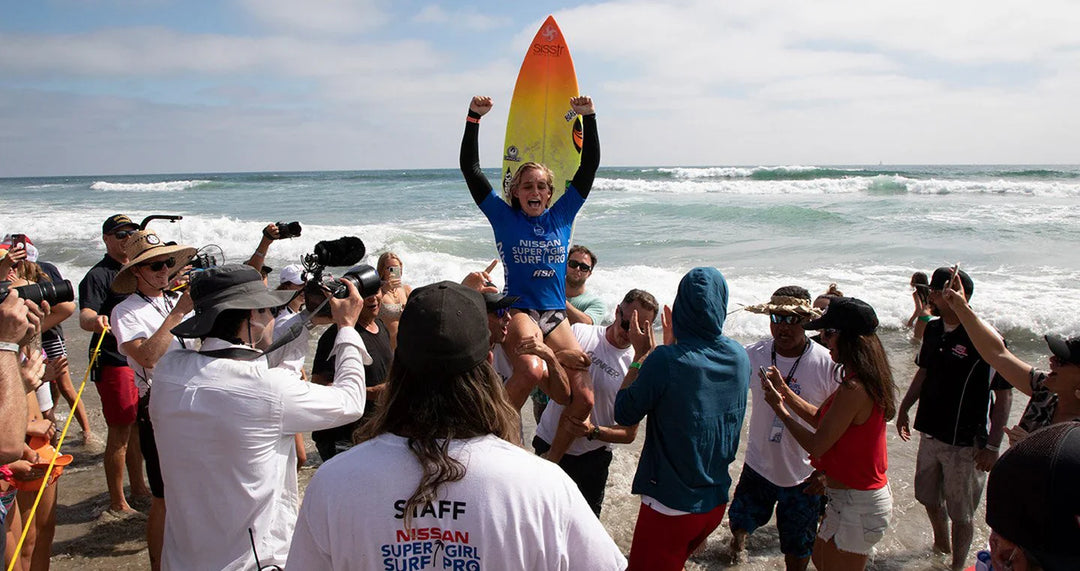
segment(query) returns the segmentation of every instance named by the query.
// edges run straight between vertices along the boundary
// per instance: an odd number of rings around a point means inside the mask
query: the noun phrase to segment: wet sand
[[[83,449],[77,423],[73,422],[63,449],[76,457],[60,479],[56,537],[53,547],[53,569],[106,570],[148,569],[144,520],[115,520],[103,514],[108,505],[101,453],[91,454]],[[894,499],[893,520],[869,568],[890,571],[940,570],[948,568],[948,558],[931,552],[932,537],[925,511],[915,500],[912,483],[918,441],[901,442],[891,424],[888,431],[889,473]],[[629,549],[640,502],[630,489],[643,437],[640,433],[635,444],[616,447],[601,520],[625,554]],[[784,569],[774,521],[752,534],[748,541],[749,559],[736,567],[728,564],[725,548],[730,537],[726,518],[721,527],[711,535],[704,549],[690,559],[686,570],[736,569],[741,570]],[[888,332],[883,336],[902,396],[914,372],[913,358],[915,350],[902,333]],[[88,334],[80,330],[73,319],[65,324],[73,379],[77,389],[85,371]],[[103,442],[106,433],[96,389],[89,383],[82,396],[96,434]],[[301,489],[307,484],[320,461],[310,438],[306,439],[309,461],[299,474]],[[980,507],[976,517],[976,532],[969,564],[973,560],[974,552],[986,543],[988,530],[984,522],[984,507]],[[1026,404],[1026,397],[1014,390],[1012,414],[1013,425]],[[745,448],[745,424],[738,460],[729,468],[734,482],[738,480]],[[528,404],[524,410],[526,441],[530,443],[535,426]],[[1023,359],[1045,367],[1045,356],[1020,354]],[[134,504],[145,512],[149,505]],[[66,403],[59,407],[66,414]]]

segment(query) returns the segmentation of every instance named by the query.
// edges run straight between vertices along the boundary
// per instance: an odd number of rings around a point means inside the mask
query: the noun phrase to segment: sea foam
[[[180,191],[211,183],[213,181],[205,180],[179,180],[175,181],[153,182],[120,183],[120,182],[97,181],[90,185],[91,190],[106,191],[152,192],[169,191]]]

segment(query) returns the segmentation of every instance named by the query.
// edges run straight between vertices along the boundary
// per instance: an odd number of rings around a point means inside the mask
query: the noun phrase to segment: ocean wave
[[[1080,196],[1080,184],[1051,181],[1019,181],[1000,179],[978,181],[974,180],[935,179],[923,180],[910,180],[905,182],[908,192],[916,194],[999,194],[1056,197],[1071,197]]]
[[[475,236],[467,240],[430,220],[414,224],[388,223],[353,225],[327,225],[305,224],[302,238],[273,242],[266,263],[278,270],[311,252],[315,242],[351,234],[362,238],[368,253],[364,263],[373,264],[381,251],[394,250],[404,261],[406,283],[416,286],[444,279],[459,281],[467,272],[482,269],[496,254],[491,239],[479,237],[480,227],[472,223],[465,232]],[[1034,346],[1045,333],[1072,335],[1080,333],[1080,316],[1072,309],[1080,305],[1080,270],[1068,267],[968,267],[977,287],[972,303],[978,313],[1010,338]],[[904,334],[904,323],[912,311],[908,279],[915,270],[930,271],[930,267],[917,268],[895,263],[806,266],[778,270],[724,265],[731,291],[730,310],[767,300],[776,286],[798,283],[817,295],[834,281],[845,294],[863,299],[875,306],[884,332]],[[49,212],[18,227],[31,235],[46,260],[57,262],[66,277],[77,282],[103,254],[99,223],[113,211],[97,210],[85,213]],[[188,215],[178,224],[154,223],[150,225],[165,239],[198,246],[217,244],[223,249],[228,263],[244,262],[257,244],[265,222],[224,216]],[[616,303],[630,287],[645,289],[657,296],[661,303],[672,303],[680,279],[689,266],[670,265],[666,255],[655,263],[606,263],[597,268],[589,283],[590,289],[609,302],[609,321]],[[724,331],[744,341],[769,335],[768,322],[759,316],[739,311],[728,318]],[[801,211],[778,205],[777,216],[802,217]],[[0,215],[0,226],[15,227],[18,220],[14,215]],[[493,273],[494,281],[501,286],[504,272],[500,266]],[[715,265],[719,260],[702,259],[692,264]]]
[[[1072,179],[1080,178],[1080,172],[1073,170],[1064,170],[1037,168],[1028,169],[1010,170],[989,173],[995,176],[1015,178],[1044,178],[1051,179],[1055,178]]]
[[[122,183],[103,181],[97,181],[90,185],[90,190],[107,191],[155,192],[164,191],[181,191],[212,183],[210,180],[180,180],[176,181],[152,182]]]
[[[1080,183],[1030,180],[1021,181],[1000,179],[986,180],[934,179],[921,180],[895,174],[879,174],[871,176],[769,180],[749,178],[646,179],[630,178],[598,178],[593,185],[595,189],[636,193],[703,194],[716,193],[737,195],[830,194],[868,193],[874,195],[913,194],[927,195],[972,194],[1022,195],[1048,197],[1080,197]]]
[[[826,194],[846,194],[866,191],[869,185],[868,179],[853,178],[849,179],[829,179],[770,181],[761,181],[746,179],[678,180],[648,180],[624,178],[607,179],[599,177],[594,183],[593,188],[598,190],[643,193],[698,194],[712,193],[742,195],[760,195],[799,194],[803,195]]]
[[[804,180],[818,178],[830,178],[855,175],[866,171],[859,168],[829,168],[813,166],[793,165],[784,166],[728,167],[702,167],[658,168],[656,172],[668,174],[677,179],[741,178],[748,178],[756,180]]]

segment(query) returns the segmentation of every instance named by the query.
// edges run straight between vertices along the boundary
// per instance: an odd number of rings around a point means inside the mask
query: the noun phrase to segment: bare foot
[[[104,444],[92,433],[88,432],[83,434],[82,439],[82,446],[87,453],[96,454],[104,452]]]
[[[747,557],[747,553],[744,545],[738,545],[737,538],[733,537],[729,543],[727,556],[728,555],[730,565],[738,565],[746,562]]]
[[[99,518],[103,520],[121,520],[145,518],[146,515],[134,509],[129,505],[126,504],[121,507],[111,507],[103,512]]]
[[[947,540],[944,544],[934,543],[933,548],[934,552],[946,555],[951,555],[951,547]]]

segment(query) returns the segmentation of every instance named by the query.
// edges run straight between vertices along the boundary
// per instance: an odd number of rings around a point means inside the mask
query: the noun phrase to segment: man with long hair
[[[359,432],[359,444],[321,467],[307,489],[291,546],[288,569],[410,568],[415,569],[548,569],[621,570],[627,563],[568,476],[559,468],[518,448],[518,418],[490,361],[490,340],[484,299],[478,292],[448,281],[414,289],[403,312],[398,333],[398,343],[381,406],[371,423]]]

